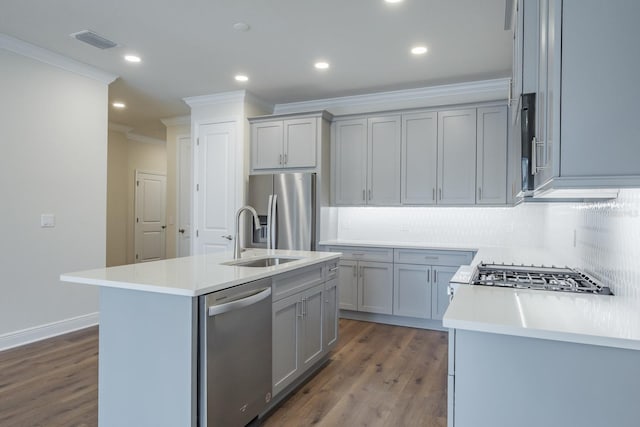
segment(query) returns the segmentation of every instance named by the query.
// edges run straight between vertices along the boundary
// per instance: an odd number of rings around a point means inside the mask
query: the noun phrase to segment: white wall
[[[98,293],[96,288],[59,282],[59,275],[64,272],[105,266],[107,134],[107,87],[105,83],[82,76],[0,49],[1,76],[0,81],[0,141],[2,148],[0,161],[0,347],[11,345],[11,341],[28,337],[30,327],[55,333],[56,327],[79,325],[82,321],[95,322],[98,308]],[[43,212],[56,214],[56,228],[40,228],[40,216]]]

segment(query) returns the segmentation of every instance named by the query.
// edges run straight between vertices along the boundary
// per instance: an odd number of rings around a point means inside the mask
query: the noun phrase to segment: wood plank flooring
[[[264,427],[281,426],[401,426],[446,427],[447,333],[340,319],[340,342],[333,352],[329,364],[293,394],[263,422]],[[0,353],[0,427],[97,427],[97,386],[98,328],[94,327]]]
[[[82,427],[97,426],[98,395],[97,391],[98,373],[98,328],[97,326],[24,346],[0,352],[0,427]]]

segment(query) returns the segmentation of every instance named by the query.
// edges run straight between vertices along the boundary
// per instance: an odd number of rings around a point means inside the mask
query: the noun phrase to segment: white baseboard
[[[0,336],[0,351],[19,346],[71,332],[99,324],[99,313],[95,312],[84,315],[59,321],[33,327],[14,332],[11,332]]]

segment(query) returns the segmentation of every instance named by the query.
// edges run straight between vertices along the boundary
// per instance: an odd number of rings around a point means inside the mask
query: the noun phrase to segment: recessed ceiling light
[[[399,3],[403,1],[404,0],[385,0],[385,2],[390,3]]]
[[[120,102],[113,102],[112,105],[113,107],[121,109],[126,107],[126,105],[124,103]]]
[[[236,75],[235,78],[235,80],[241,82],[245,82],[249,80],[248,76],[244,75]]]
[[[317,62],[314,64],[315,68],[323,70],[329,68],[329,63],[322,61],[318,62]]]
[[[250,26],[246,23],[242,22],[238,22],[233,25],[233,29],[237,31],[244,32],[248,31],[250,28]]]
[[[423,46],[416,46],[411,49],[411,53],[415,55],[419,55],[424,54],[428,51],[427,47]]]
[[[124,58],[126,61],[134,63],[138,63],[141,62],[141,58],[139,56],[128,54],[130,55],[125,55]]]

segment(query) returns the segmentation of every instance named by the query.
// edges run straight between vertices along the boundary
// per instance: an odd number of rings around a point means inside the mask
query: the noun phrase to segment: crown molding
[[[246,91],[244,90],[237,91],[233,91],[204,95],[183,98],[184,102],[191,107],[215,105],[233,102],[244,102]]]
[[[166,141],[159,139],[138,134],[133,132],[133,128],[123,125],[111,122],[108,122],[108,130],[121,133],[129,140],[145,143],[156,144],[165,144]]]
[[[0,33],[0,48],[57,67],[101,82],[107,85],[116,80],[118,76],[104,71],[84,63],[69,58],[2,33]]]
[[[274,104],[267,102],[250,92],[246,92],[246,95],[245,100],[250,103],[259,108],[265,111],[269,111],[269,112],[273,111],[274,105]]]
[[[507,100],[510,78],[488,80],[435,86],[413,89],[401,90],[359,95],[281,104],[274,105],[274,114],[284,114],[308,111],[327,110],[336,115],[395,109],[423,107],[501,100]]]
[[[184,115],[186,116],[179,116],[160,119],[160,121],[166,126],[164,127],[183,125],[190,125],[191,123],[191,118],[192,117]]]

